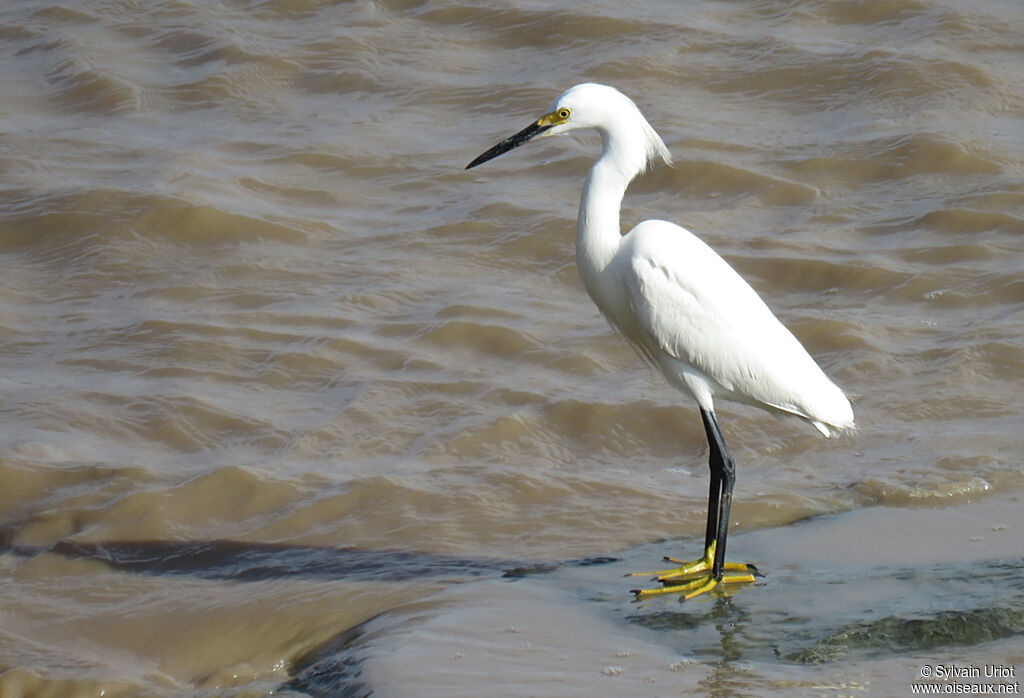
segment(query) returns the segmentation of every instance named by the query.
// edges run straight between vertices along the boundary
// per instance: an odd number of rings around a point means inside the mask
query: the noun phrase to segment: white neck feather
[[[659,158],[670,164],[671,160],[668,150],[660,138],[635,106],[631,113],[597,127],[602,137],[603,149],[601,156],[591,169],[585,181],[578,214],[576,243],[577,263],[582,279],[590,294],[594,296],[600,274],[617,252],[621,243],[620,218],[621,203],[629,183],[653,161]]]
[[[607,152],[594,164],[586,178],[582,192],[577,222],[576,255],[578,268],[585,285],[592,294],[596,278],[616,253],[621,242],[620,219],[621,203],[631,177],[624,176],[607,157]]]

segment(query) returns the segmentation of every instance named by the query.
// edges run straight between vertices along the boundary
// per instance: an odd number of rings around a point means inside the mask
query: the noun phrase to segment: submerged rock
[[[811,647],[788,658],[801,663],[814,664],[834,661],[844,657],[852,651],[873,649],[901,652],[931,649],[941,647],[962,647],[1010,637],[1024,632],[1024,608],[1004,607],[942,612],[928,618],[904,618],[892,616],[873,621],[852,624],[830,634]]]

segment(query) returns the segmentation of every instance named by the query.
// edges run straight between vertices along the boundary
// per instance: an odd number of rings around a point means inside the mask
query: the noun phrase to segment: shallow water
[[[1013,625],[1019,611],[1024,444],[1020,429],[1024,372],[1024,176],[1024,49],[1017,1],[594,3],[567,11],[536,2],[73,2],[23,0],[0,9],[0,382],[4,398],[0,416],[0,695],[259,695],[282,686],[314,694],[330,681],[390,695],[496,692],[490,677],[530,671],[537,695],[651,694],[903,694],[922,662],[1022,663],[1021,632],[969,644],[858,649],[815,669],[792,659],[842,632],[894,617]],[[674,603],[631,605],[623,573],[699,547],[707,486],[704,435],[694,407],[655,377],[601,319],[576,278],[572,240],[579,187],[598,146],[593,135],[540,141],[468,173],[461,168],[481,151],[533,120],[564,88],[587,79],[615,84],[638,102],[677,160],[635,182],[622,208],[625,228],[644,218],[669,218],[694,230],[736,266],[854,401],[858,433],[826,441],[804,424],[722,404],[718,411],[739,469],[729,552],[756,560],[769,576],[730,598],[695,606],[690,633],[637,621]],[[515,627],[530,618],[532,652],[513,659],[488,628]],[[796,629],[777,654],[745,650],[767,627]],[[753,628],[732,654],[715,603]],[[456,646],[460,632],[494,651],[474,660]],[[412,651],[423,638],[436,640],[445,660]],[[499,581],[510,568],[542,570],[514,582]]]

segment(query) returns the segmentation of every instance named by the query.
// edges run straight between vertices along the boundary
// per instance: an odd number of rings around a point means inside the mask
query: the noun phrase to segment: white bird
[[[785,328],[751,287],[708,245],[680,226],[661,220],[645,220],[623,236],[620,231],[620,205],[629,182],[659,159],[671,165],[670,151],[633,102],[617,89],[588,82],[568,89],[539,120],[472,160],[467,170],[534,139],[593,127],[601,134],[603,152],[586,177],[577,220],[576,253],[578,272],[587,291],[607,320],[675,387],[692,396],[698,403],[709,443],[711,480],[704,557],[688,563],[665,558],[682,566],[654,573],[664,587],[634,591],[638,597],[656,593],[682,593],[687,599],[715,588],[720,583],[752,582],[758,571],[749,565],[724,562],[735,468],[718,424],[714,408],[715,399],[730,400],[805,419],[826,436],[854,428],[853,410],[845,394],[827,377],[795,337]]]

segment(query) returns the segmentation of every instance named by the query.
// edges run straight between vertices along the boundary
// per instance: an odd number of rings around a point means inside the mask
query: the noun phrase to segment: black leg
[[[725,555],[732,495],[735,478],[735,466],[726,446],[714,413],[701,408],[701,412],[710,448],[709,466],[711,471],[712,490],[709,498],[708,535],[711,536],[712,504],[718,504],[715,508],[716,528],[714,540],[716,546],[712,572],[715,580],[720,581],[722,577]]]
[[[714,459],[709,459],[710,479],[710,485],[708,501],[708,508],[705,543],[704,550],[707,551],[715,541],[717,533],[719,514],[719,506],[722,483],[721,472],[716,466]]]
[[[657,589],[641,589],[633,590],[639,600],[657,594],[679,593],[685,601],[720,586],[754,582],[759,573],[752,565],[725,563],[725,557],[732,496],[735,479],[735,465],[728,451],[714,412],[700,408],[710,450],[709,464],[710,472],[710,484],[704,557],[675,569],[659,571],[655,574],[664,587]],[[713,547],[714,552],[709,577],[707,557]],[[728,577],[723,574],[727,567],[730,572]]]

